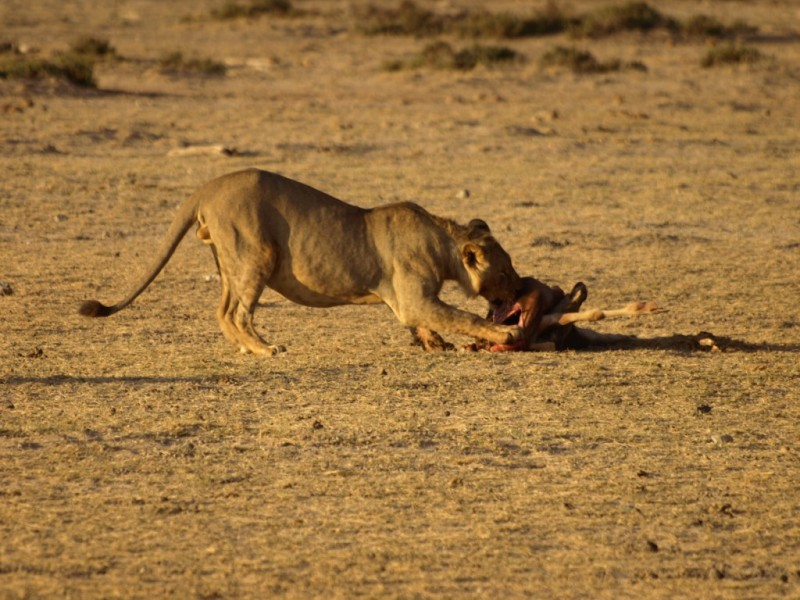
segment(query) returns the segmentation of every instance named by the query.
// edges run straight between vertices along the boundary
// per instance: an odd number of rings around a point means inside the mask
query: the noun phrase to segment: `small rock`
[[[471,195],[470,191],[467,189],[462,189],[457,192],[456,197],[458,199],[465,200],[463,199],[468,199]]]
[[[569,245],[570,243],[568,240],[562,241],[553,240],[546,236],[541,236],[534,239],[531,243],[531,247],[537,247],[546,246],[554,249],[563,248]]]
[[[203,155],[212,155],[235,156],[239,152],[234,148],[219,144],[213,144],[211,145],[206,145],[186,146],[172,149],[168,151],[167,156],[172,157],[179,157]]]
[[[712,435],[710,439],[711,442],[716,445],[720,445],[733,442],[733,437],[728,434],[723,434],[721,435]]]
[[[6,282],[0,281],[0,296],[10,296],[14,294],[14,291],[10,283]]]
[[[546,135],[541,129],[536,128],[532,127],[518,126],[511,126],[507,128],[508,134],[530,137],[536,137]]]
[[[543,110],[536,113],[533,118],[534,122],[542,123],[543,122],[550,122],[558,119],[560,115],[558,111],[554,109],[555,110]]]
[[[63,222],[69,219],[70,218],[66,215],[62,214],[59,214],[54,217],[54,221],[57,222]]]

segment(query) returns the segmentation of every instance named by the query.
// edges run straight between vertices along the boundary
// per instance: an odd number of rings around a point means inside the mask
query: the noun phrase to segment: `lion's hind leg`
[[[221,279],[221,297],[217,312],[218,320],[224,336],[238,346],[241,352],[265,355],[274,355],[286,350],[283,346],[269,344],[257,333],[253,321],[256,305],[275,264],[274,253],[270,250],[254,253],[250,256],[246,255],[240,250],[235,257],[228,256],[215,248],[214,252]]]
[[[219,269],[221,284],[221,298],[216,313],[217,318],[224,336],[232,343],[237,346],[241,344],[232,318],[228,318],[228,314],[232,307],[233,301],[227,276]]]

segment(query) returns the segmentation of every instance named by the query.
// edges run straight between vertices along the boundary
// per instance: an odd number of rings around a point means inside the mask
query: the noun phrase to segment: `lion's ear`
[[[470,242],[468,242],[463,245],[461,250],[462,254],[462,258],[466,266],[473,268],[479,263],[483,261],[484,255],[483,249],[479,246]]]
[[[486,222],[480,219],[472,219],[467,226],[467,233],[468,239],[476,239],[491,234],[490,228]]]

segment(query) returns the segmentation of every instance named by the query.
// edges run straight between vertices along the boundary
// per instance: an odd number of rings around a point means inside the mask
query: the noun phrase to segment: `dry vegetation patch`
[[[211,15],[214,19],[226,20],[244,18],[256,18],[264,15],[285,16],[295,16],[299,14],[293,6],[290,0],[252,0],[248,3],[244,4],[230,0],[224,3],[221,7],[212,10]]]
[[[176,75],[223,76],[227,73],[227,68],[225,64],[211,58],[187,57],[180,51],[172,51],[162,55],[158,61],[159,69],[163,74]]]
[[[524,59],[521,54],[511,48],[503,46],[490,46],[477,44],[458,50],[446,41],[437,41],[426,45],[416,56],[406,61],[391,61],[384,64],[385,69],[391,71],[407,68],[415,69],[424,67],[467,71],[481,65],[489,68],[523,62]]]
[[[426,8],[421,7],[413,1],[405,0],[395,8],[387,8],[371,6],[357,12],[358,23],[356,28],[363,33],[370,35],[407,35],[422,37],[451,34],[463,37],[482,37],[515,38],[558,33],[564,31],[570,21],[554,3],[550,2],[542,9],[536,12],[530,18],[508,12],[494,13],[487,10],[466,10],[451,14],[440,14]]]
[[[16,43],[9,42],[0,47],[0,79],[39,80],[47,78],[59,79],[77,86],[92,88],[97,87],[94,72],[95,65],[98,61],[119,58],[115,49],[107,39],[90,36],[81,36],[71,43],[67,51],[53,53],[50,57],[42,56],[36,51],[22,53]]]
[[[726,43],[709,49],[701,60],[701,65],[705,68],[723,65],[738,64],[744,64],[751,65],[763,62],[767,57],[759,50],[755,47],[748,45],[730,43]]]
[[[54,78],[63,80],[76,85],[91,88],[96,87],[96,82],[94,78],[92,61],[83,56],[70,54],[63,54],[50,59],[34,57],[6,57],[0,58],[0,78],[7,79],[36,80],[47,78]]]
[[[683,21],[667,16],[644,2],[630,2],[619,5],[610,5],[583,14],[573,15],[561,8],[557,2],[551,1],[529,16],[508,12],[493,12],[486,10],[461,10],[454,13],[444,14],[425,8],[410,0],[405,0],[394,8],[370,6],[357,12],[357,30],[368,35],[403,35],[426,37],[448,34],[472,38],[491,37],[507,39],[551,35],[565,33],[577,38],[600,38],[624,32],[636,31],[645,33],[662,29],[677,38],[688,39],[737,37],[756,33],[758,29],[739,19],[735,20],[732,25],[726,25],[714,17],[698,14]]]
[[[577,73],[604,73],[623,70],[647,71],[647,67],[640,61],[623,62],[619,59],[613,59],[606,61],[599,61],[591,52],[572,47],[557,46],[543,54],[539,61],[541,66],[545,68],[552,67],[563,67]]]
[[[80,37],[70,45],[70,50],[76,54],[97,59],[113,58],[118,57],[116,49],[108,39],[85,35]]]
[[[50,57],[42,57],[37,53],[23,54],[13,42],[5,44],[4,51],[0,52],[0,79],[38,80],[49,78],[60,79],[75,85],[92,88],[96,86],[94,75],[94,64],[98,57],[98,48],[89,44],[86,39],[81,39],[73,45],[69,51],[56,53]],[[111,52],[110,46],[104,51]]]

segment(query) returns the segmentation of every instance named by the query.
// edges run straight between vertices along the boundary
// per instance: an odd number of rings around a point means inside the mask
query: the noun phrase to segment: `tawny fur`
[[[257,301],[266,286],[299,304],[320,308],[348,304],[386,303],[403,324],[421,330],[429,348],[448,346],[435,331],[465,335],[502,344],[512,343],[521,334],[517,326],[498,325],[442,302],[438,296],[445,280],[455,280],[468,295],[480,295],[491,301],[509,300],[515,295],[520,280],[508,256],[483,221],[473,220],[466,226],[433,215],[413,203],[400,203],[369,209],[353,206],[308,186],[273,173],[252,169],[226,175],[207,183],[180,207],[153,261],[131,293],[120,302],[109,307],[95,300],[85,302],[78,312],[91,317],[109,316],[128,306],[157,276],[189,229],[196,224],[198,239],[211,246],[220,273],[222,293],[217,315],[223,334],[244,352],[274,354],[283,348],[264,341],[254,328],[253,316]]]

